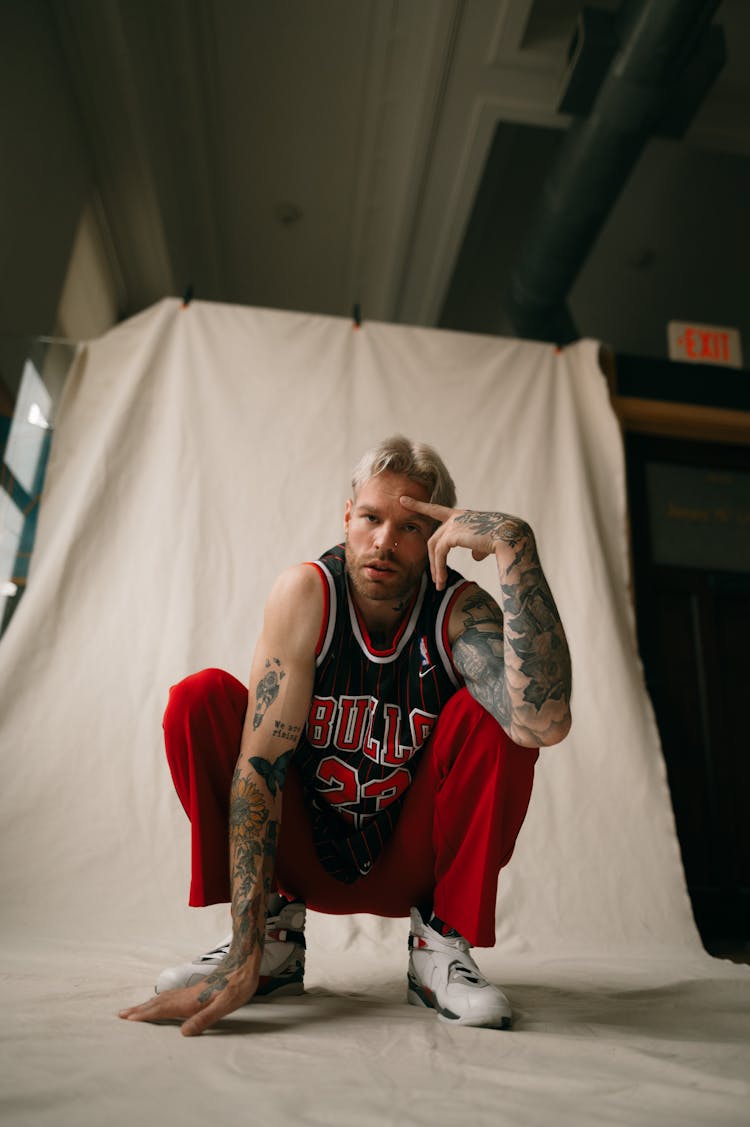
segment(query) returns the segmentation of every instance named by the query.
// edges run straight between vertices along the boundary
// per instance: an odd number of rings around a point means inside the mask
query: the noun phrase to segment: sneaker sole
[[[452,1025],[459,1025],[480,1028],[489,1028],[501,1030],[510,1030],[512,1023],[510,1017],[504,1016],[498,1020],[497,1018],[482,1020],[472,1016],[462,1017],[445,1008],[441,1007],[431,992],[410,982],[407,992],[407,1003],[435,1010],[439,1020]]]

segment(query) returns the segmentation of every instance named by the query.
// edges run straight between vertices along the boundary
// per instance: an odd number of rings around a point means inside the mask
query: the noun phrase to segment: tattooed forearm
[[[515,741],[529,746],[553,744],[563,738],[570,725],[569,703],[571,686],[570,658],[563,629],[554,600],[541,568],[532,534],[529,529],[513,547],[518,547],[509,566],[502,567],[499,560],[503,613],[487,593],[479,589],[474,590],[462,603],[463,628],[453,646],[454,661],[472,694],[498,721]],[[501,514],[472,514],[490,519]]]
[[[199,996],[199,1002],[207,1003],[227,986],[234,972],[241,970],[247,959],[258,944],[262,944],[264,935],[264,927],[248,927],[242,930],[239,943],[236,936],[228,953],[219,966],[205,979],[204,988]],[[260,892],[246,908],[245,920],[259,920],[263,912],[263,902]]]
[[[258,894],[264,855],[264,841],[270,818],[270,812],[267,799],[262,790],[252,779],[240,773],[239,768],[235,775],[230,805],[229,828],[230,860],[232,876],[232,911],[235,927],[243,939],[249,938],[253,925],[259,926],[250,910],[253,898]]]
[[[256,705],[253,720],[253,730],[257,730],[261,723],[265,713],[278,696],[280,682],[285,676],[281,663],[277,658],[265,660],[266,672],[256,686],[255,692],[256,698]]]
[[[207,977],[199,1001],[206,1002],[225,988],[234,972],[242,969],[250,955],[263,946],[265,934],[265,904],[267,894],[271,891],[278,839],[278,803],[272,800],[270,804],[262,788],[238,766],[233,781],[230,801],[229,824],[230,863],[232,878],[232,906],[233,936],[228,954],[219,966]]]
[[[557,632],[550,632],[540,637],[535,644],[525,644],[520,640],[510,639],[510,643],[519,659],[519,669],[529,680],[523,691],[523,700],[539,713],[549,701],[568,702],[570,688],[570,660],[566,644]]]
[[[570,657],[562,626],[554,600],[534,551],[532,562],[517,575],[517,582],[501,584],[508,633],[507,642],[515,657],[513,663],[528,680],[523,689],[523,701],[540,712],[548,702],[569,702],[571,679]]]
[[[248,959],[258,948],[262,949],[265,937],[265,909],[266,897],[272,886],[272,869],[276,853],[276,839],[278,823],[272,819],[265,826],[265,850],[259,850],[265,856],[262,865],[262,887],[244,899],[237,895],[233,899],[232,909],[233,927],[233,937],[228,954],[221,963],[205,980],[204,987],[198,1001],[207,1002],[226,987],[234,973],[242,970]],[[235,861],[240,867],[246,862],[239,856]],[[254,854],[248,863],[250,868],[254,867]],[[249,871],[245,883],[251,883]]]

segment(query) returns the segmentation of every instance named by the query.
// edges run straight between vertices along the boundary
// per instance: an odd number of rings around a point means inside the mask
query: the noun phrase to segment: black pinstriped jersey
[[[313,695],[306,729],[294,756],[311,802],[316,849],[325,868],[340,880],[350,882],[367,873],[393,829],[422,749],[445,703],[461,684],[451,659],[448,629],[451,607],[468,582],[450,568],[445,589],[438,592],[427,570],[388,650],[377,650],[349,592],[343,545],[337,545],[314,563],[323,583],[325,606],[317,653]]]

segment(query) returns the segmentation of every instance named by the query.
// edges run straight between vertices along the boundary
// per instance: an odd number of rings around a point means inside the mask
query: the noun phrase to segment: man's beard
[[[378,584],[365,578],[360,572],[364,561],[356,560],[347,540],[345,544],[345,553],[346,567],[349,581],[355,593],[361,597],[373,601],[389,601],[399,604],[406,604],[412,596],[418,585],[423,569],[416,573],[405,571],[401,568],[393,573],[393,584]],[[381,563],[397,566],[385,557],[376,557],[365,560],[367,565]]]

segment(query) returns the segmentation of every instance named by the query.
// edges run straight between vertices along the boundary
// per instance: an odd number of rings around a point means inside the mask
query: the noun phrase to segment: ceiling
[[[532,222],[534,205],[571,119],[555,109],[578,10],[574,0],[50,0],[54,20],[92,162],[99,220],[104,230],[123,317],[191,285],[197,298],[347,316],[357,302],[364,318],[512,334],[503,303],[511,270]],[[728,60],[682,139],[652,138],[624,186],[571,290],[569,305],[578,330],[628,352],[663,355],[669,317],[738,325],[750,341],[750,310],[745,279],[750,243],[746,213],[750,190],[750,9],[746,0],[723,0],[713,20],[725,29]],[[592,6],[612,12],[620,6],[613,0]]]

